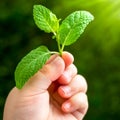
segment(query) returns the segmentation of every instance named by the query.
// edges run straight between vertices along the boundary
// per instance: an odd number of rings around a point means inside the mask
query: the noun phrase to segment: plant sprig
[[[53,33],[53,38],[57,40],[56,41],[58,46],[59,55],[60,54],[61,56],[64,49],[64,47],[72,44],[77,40],[84,31],[88,24],[93,20],[94,20],[94,16],[90,13],[87,11],[76,11],[72,13],[63,20],[61,24],[59,23],[60,19],[57,18],[55,14],[54,14],[47,8],[41,5],[34,5],[33,10],[33,14],[34,20],[37,26],[42,30],[48,33]],[[41,69],[43,65],[44,65],[51,55],[52,54],[57,53],[55,52],[50,52],[46,46],[41,46],[33,50],[24,57],[18,64],[15,71],[15,75],[16,87],[20,89],[21,89],[26,82],[40,69]]]

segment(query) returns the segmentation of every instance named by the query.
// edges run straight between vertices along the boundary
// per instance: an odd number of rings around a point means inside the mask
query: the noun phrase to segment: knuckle
[[[71,64],[70,66],[70,70],[71,68],[73,72],[74,71],[76,74],[78,71],[75,65],[73,64]]]
[[[87,82],[85,78],[81,75],[78,75],[81,82],[80,83],[82,87],[83,92],[85,92],[86,94],[88,87]]]
[[[83,114],[86,114],[87,111],[89,106],[88,102],[88,98],[86,94],[84,94],[84,98],[83,105]]]
[[[80,93],[80,97],[81,101],[80,100],[81,104],[82,106],[83,104],[83,108],[88,108],[88,98],[86,94],[84,93]]]

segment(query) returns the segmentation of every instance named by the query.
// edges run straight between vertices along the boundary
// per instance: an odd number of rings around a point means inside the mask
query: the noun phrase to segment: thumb
[[[53,81],[54,81],[59,78],[62,73],[63,73],[65,66],[64,60],[59,56],[54,55],[53,54],[52,59],[48,60],[50,61],[44,65],[42,69],[37,72],[34,76],[30,78],[23,88],[23,89],[27,89],[29,91],[35,91],[41,93],[46,91]]]

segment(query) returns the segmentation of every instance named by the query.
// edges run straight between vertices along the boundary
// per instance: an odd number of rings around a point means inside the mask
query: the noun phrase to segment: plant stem
[[[62,53],[61,47],[58,41],[58,49],[61,57]]]
[[[61,50],[62,52],[64,49],[65,45],[63,43]]]
[[[58,49],[60,56],[62,56],[62,52],[63,52],[60,45],[59,40],[59,38],[57,34],[56,35],[56,42],[57,40]]]
[[[49,52],[52,54],[59,54],[59,52],[53,51]]]

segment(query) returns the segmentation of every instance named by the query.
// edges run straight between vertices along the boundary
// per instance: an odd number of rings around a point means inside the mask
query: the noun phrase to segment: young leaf
[[[92,16],[89,12],[85,11],[78,11],[74,12],[67,17],[62,23],[58,31],[59,44],[60,43],[64,48],[65,44],[66,46],[71,44],[75,42],[80,36],[84,31],[84,30],[89,23],[90,22],[94,19],[93,14]]]
[[[39,29],[40,28],[42,30],[43,30],[48,33],[52,32],[52,33],[56,34],[54,33],[58,30],[59,26],[59,21],[56,16],[56,15],[52,13],[49,9],[41,5],[34,5],[33,10],[33,14],[35,22]]]
[[[15,76],[16,86],[17,88],[21,89],[23,86],[31,76],[33,76],[38,70],[42,68],[42,67],[46,62],[49,58],[50,57],[50,53],[48,49],[46,48],[48,47],[42,46],[39,47],[33,50],[29,53],[21,60],[16,68],[15,72]]]
[[[49,9],[41,5],[34,5],[33,12],[34,19],[37,26],[42,30],[49,33],[51,32],[55,35],[53,35],[53,39],[55,38],[57,39],[58,47],[60,55],[62,55],[62,52],[65,45],[69,45],[75,42],[80,36],[84,31],[84,30],[86,27],[94,18],[89,12],[85,11],[77,11],[71,14],[64,20],[59,29],[59,21],[56,16],[56,15],[52,13]],[[16,87],[20,89],[22,88],[24,84],[28,81],[28,79],[34,75],[38,70],[42,68],[42,67],[46,62],[49,59],[50,55],[55,53],[57,52],[50,52],[45,46],[41,46],[33,50],[29,53],[21,60],[16,68],[15,73],[15,77]]]

